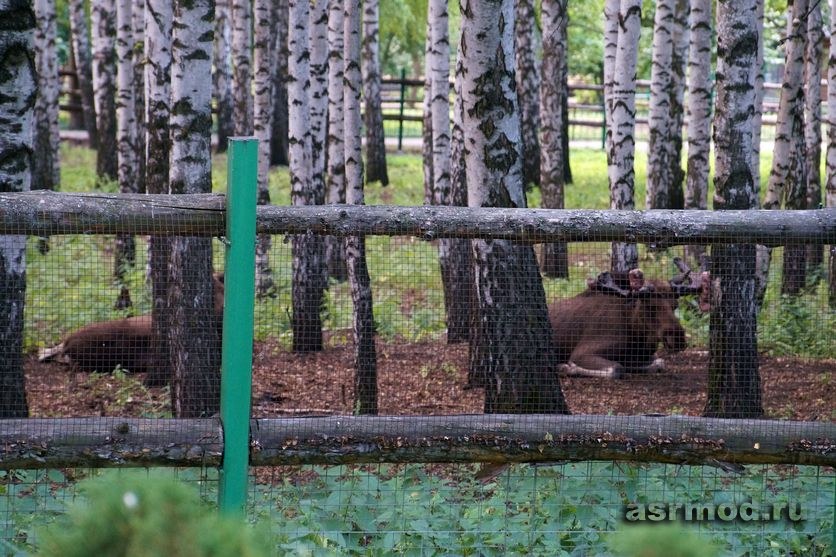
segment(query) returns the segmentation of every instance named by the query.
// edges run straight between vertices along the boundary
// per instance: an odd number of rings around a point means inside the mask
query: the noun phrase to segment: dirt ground
[[[482,389],[466,389],[467,345],[449,346],[440,341],[408,344],[389,344],[377,341],[380,413],[392,415],[481,413],[484,395]],[[353,350],[351,346],[329,348],[320,353],[300,355],[290,353],[271,343],[257,343],[254,358],[253,413],[255,417],[342,414],[351,413]],[[700,415],[705,403],[707,380],[708,353],[703,350],[690,349],[678,354],[665,356],[667,371],[650,375],[637,375],[621,380],[561,377],[561,382],[572,413],[609,414],[644,414],[648,413]],[[41,364],[33,356],[25,362],[31,416],[154,415],[167,411],[167,389],[144,389],[136,378],[107,375],[90,376],[56,363]],[[806,360],[762,355],[760,365],[765,410],[768,418],[829,421],[836,418],[836,360]]]

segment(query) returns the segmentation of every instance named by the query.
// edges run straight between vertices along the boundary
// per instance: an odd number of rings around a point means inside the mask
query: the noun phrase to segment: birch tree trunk
[[[548,319],[545,296],[533,248],[501,240],[478,240],[473,240],[474,267],[479,308],[478,327],[471,345],[471,365],[476,375],[485,385],[485,413],[568,413],[555,368],[555,357],[551,327]],[[463,0],[461,4],[462,23],[461,42],[462,64],[463,131],[467,142],[466,159],[469,207],[526,207],[521,159],[519,111],[515,92],[512,26],[503,23],[513,21],[513,1]]]
[[[234,135],[234,129],[232,112],[231,75],[231,59],[230,40],[231,36],[230,13],[230,0],[216,0],[215,9],[215,37],[213,55],[215,61],[213,75],[213,92],[217,109],[216,113],[218,136],[217,152],[227,152],[229,137]]]
[[[431,205],[433,201],[434,174],[433,169],[433,141],[432,118],[432,70],[431,66],[432,54],[432,23],[428,13],[425,47],[424,90],[422,109],[422,159],[424,194],[423,205]]]
[[[533,0],[515,0],[515,18],[514,29],[516,82],[520,111],[524,185],[527,187],[531,184],[540,185],[540,147],[538,135],[540,126],[539,101],[540,78],[535,57],[536,46],[535,30],[536,18]]]
[[[543,46],[542,79],[540,86],[540,129],[542,149],[540,163],[540,185],[542,197],[543,208],[563,209],[564,205],[564,120],[568,117],[564,110],[564,97],[569,93],[563,86],[562,74],[566,61],[566,29],[568,16],[566,0],[544,0],[542,6]],[[569,278],[567,245],[563,243],[548,243],[542,245],[541,269],[544,275],[555,278]]]
[[[379,57],[379,0],[364,0],[363,5],[362,73],[364,103],[365,101],[364,120],[366,135],[366,162],[365,177],[368,183],[379,181],[383,187],[389,183],[385,149],[385,141],[381,101],[381,81]]]
[[[314,205],[323,203],[323,190],[315,188],[312,175],[312,135],[310,117],[310,64],[309,27],[310,3],[306,0],[289,0],[289,50],[292,54],[289,59],[288,75],[289,119],[289,144],[291,199],[293,205]],[[320,312],[324,287],[324,245],[322,237],[312,234],[292,236],[293,263],[292,268],[292,312],[293,352],[317,352],[322,349],[322,325]]]
[[[685,172],[682,167],[683,128],[685,111],[684,98],[689,50],[690,30],[689,26],[690,0],[676,0],[674,8],[673,31],[673,46],[671,70],[671,88],[669,92],[669,108],[670,120],[669,135],[672,151],[670,175],[672,179],[668,192],[669,209],[684,209],[684,197],[683,184],[685,177]]]
[[[288,116],[287,73],[289,55],[287,46],[288,24],[288,5],[287,0],[277,0],[276,5],[275,36],[276,40],[275,50],[277,61],[273,69],[273,112],[271,136],[271,165],[287,165],[289,161],[288,156]]]
[[[836,41],[831,40],[830,45],[828,64],[828,88],[827,92],[828,114],[828,145],[826,155],[826,208],[836,208]],[[829,250],[828,296],[830,308],[836,308],[836,245],[830,245]],[[830,25],[831,37],[836,37],[836,0],[830,0],[831,16]]]
[[[16,125],[0,125],[0,192],[21,192],[30,190],[32,175],[34,113],[37,91],[37,77],[35,70],[34,33],[36,26],[35,14],[29,2],[0,1],[0,73],[0,122],[14,122]],[[0,236],[0,418],[28,417],[28,409],[23,362],[23,334],[26,279],[26,236],[20,235]]]
[[[611,154],[612,131],[612,104],[615,68],[619,36],[619,13],[621,0],[605,0],[603,13],[604,21],[604,45],[603,78],[604,102],[606,133],[606,150],[608,161]]]
[[[619,13],[619,33],[617,53],[613,70],[611,140],[608,161],[608,171],[610,190],[610,208],[634,210],[634,165],[635,143],[634,135],[635,125],[635,82],[638,47],[641,22],[641,0],[622,0]],[[626,271],[637,267],[638,261],[637,245],[633,244],[613,242],[612,247],[612,255],[611,266],[614,271]]]
[[[171,0],[145,0],[147,4],[145,15],[145,39],[144,46],[145,58],[146,138],[146,191],[152,194],[169,193],[169,168],[170,146],[169,127],[171,86],[171,58],[172,4]],[[168,309],[167,302],[169,280],[170,238],[162,236],[151,236],[149,242],[149,262],[152,287],[152,325],[153,333],[151,350],[156,366],[147,374],[145,382],[150,386],[162,386],[171,380]]]
[[[755,265],[755,245],[715,244],[712,248],[711,271],[712,284],[709,351],[709,383],[704,416],[729,418],[753,418],[763,415],[758,367],[757,338],[757,315]],[[714,125],[715,153],[715,210],[755,208],[756,204],[755,178],[751,166],[753,147],[753,112],[751,108],[755,100],[757,35],[756,6],[759,0],[736,0],[717,3],[718,50],[716,79],[717,95]]]
[[[310,108],[309,124],[311,131],[311,152],[312,186],[315,190],[318,205],[324,203],[326,195],[326,158],[327,140],[329,52],[328,47],[328,0],[315,0],[311,3],[310,24],[310,49],[311,53],[310,64]],[[323,280],[327,280],[327,273]]]
[[[116,62],[115,48],[116,28],[116,7],[115,0],[91,0],[91,24],[93,35],[93,55],[94,59],[93,70],[94,94],[98,132],[98,138],[100,147],[97,151],[97,175],[100,179],[117,180],[117,171],[118,165],[117,150],[112,147],[117,144],[116,137],[116,91],[115,84]]]
[[[133,26],[133,8],[131,0],[117,0],[117,29],[116,52],[118,62],[117,69],[117,100],[116,104],[117,124],[118,178],[120,193],[137,193],[137,173],[138,161],[136,149],[136,140],[137,136],[133,60],[134,41]],[[124,280],[126,272],[134,265],[136,250],[134,236],[127,234],[118,234],[116,238],[114,261],[114,275],[120,291],[115,305],[116,309],[123,309],[132,306],[129,290]]]
[[[804,95],[803,78],[807,31],[808,0],[794,0],[790,16],[789,35],[785,44],[785,66],[778,112],[773,153],[773,163],[763,208],[768,209],[780,209],[783,198],[786,209],[805,209],[807,204],[806,151],[804,140]],[[797,294],[806,282],[806,250],[805,246],[792,245],[784,247],[784,262],[781,292],[785,294]],[[758,269],[759,279],[759,299],[763,299],[768,277],[771,255],[771,249],[763,259],[763,266]]]
[[[348,236],[345,240],[346,259],[353,304],[353,333],[355,345],[354,363],[355,367],[354,396],[354,414],[377,414],[377,371],[374,332],[373,301],[370,280],[366,263],[365,238],[361,236]],[[360,100],[363,83],[360,64],[361,38],[361,5],[359,0],[345,0],[344,25],[345,64],[344,69],[344,125],[346,200],[348,204],[364,205],[362,148],[361,141],[361,107]]]
[[[757,3],[757,26],[758,38],[756,60],[757,75],[755,85],[755,91],[753,145],[752,172],[756,179],[756,191],[758,194],[758,207],[760,207],[761,174],[760,169],[760,153],[763,109],[764,89],[764,18],[765,0],[759,0]],[[759,248],[758,258],[760,258],[762,250]]]
[[[344,49],[344,6],[342,0],[329,0],[328,15],[328,121],[327,162],[328,166],[327,179],[327,203],[332,204],[345,203],[346,198],[345,187],[345,148],[343,139],[344,67],[343,53]],[[344,240],[339,237],[330,236],[325,239],[327,273],[330,277],[341,282],[347,280],[347,271],[344,250]]]
[[[673,181],[672,172],[673,146],[670,141],[672,123],[671,118],[670,91],[673,87],[674,13],[677,0],[657,0],[654,21],[654,28],[652,54],[652,71],[650,89],[648,161],[647,168],[646,209],[671,209],[669,194]]]
[[[133,40],[133,78],[132,82],[135,98],[135,156],[137,160],[136,175],[136,191],[143,194],[146,190],[145,180],[146,162],[145,158],[146,150],[146,125],[145,116],[146,112],[144,86],[144,23],[145,1],[139,0],[133,4],[132,12]]]
[[[710,165],[709,161],[711,141],[711,107],[713,86],[711,82],[712,28],[712,0],[693,0],[689,17],[690,35],[690,49],[688,83],[688,150],[686,188],[684,204],[686,209],[707,209],[708,182]],[[703,246],[686,246],[686,253],[691,261],[698,261],[704,250]]]
[[[805,129],[807,192],[807,208],[816,209],[820,207],[822,200],[821,177],[821,145],[822,141],[821,130],[821,77],[822,50],[824,39],[821,5],[819,1],[814,1],[810,6],[808,17],[807,38],[807,47],[805,59]],[[806,247],[808,269],[813,280],[817,281],[823,261],[823,246],[810,245]]]
[[[220,375],[220,321],[216,316],[213,305],[212,246],[210,238],[176,237],[171,240],[170,277],[168,292],[168,306],[170,310],[170,336],[173,410],[176,417],[209,416],[219,411]],[[211,191],[211,79],[214,15],[214,0],[175,0],[172,43],[171,100],[172,114],[171,121],[170,193],[207,193]]]
[[[255,37],[253,58],[254,68],[254,101],[253,122],[254,134],[258,142],[258,191],[257,204],[262,205],[270,205],[269,185],[271,124],[273,95],[272,90],[272,70],[275,63],[275,38],[273,34],[275,13],[273,0],[254,0],[254,33]],[[272,243],[270,234],[262,234],[257,237],[255,258],[256,272],[256,292],[259,297],[275,295],[275,289],[269,257]]]
[[[563,112],[565,116],[563,119],[563,131],[562,135],[563,139],[564,179],[565,184],[573,184],[571,165],[570,136],[569,115],[569,78],[568,56],[566,56],[562,65],[561,78],[562,89],[567,93],[563,95]],[[568,33],[565,40],[566,44],[566,51],[569,52]],[[567,28],[568,26],[568,18],[567,20]]]
[[[59,83],[56,43],[56,17],[54,0],[35,0],[34,4],[35,14],[38,21],[34,35],[35,57],[38,79],[38,93],[35,106],[34,155],[32,161],[32,189],[56,190],[60,183],[58,111]]]
[[[90,147],[94,149],[98,149],[98,140],[96,124],[96,114],[93,89],[92,58],[86,9],[84,0],[70,0],[68,4],[69,10],[69,19],[74,57],[77,73],[83,112],[84,126],[88,134],[88,140]]]
[[[248,136],[253,134],[253,102],[251,89],[252,83],[251,58],[252,38],[252,5],[251,0],[231,0],[232,49],[233,73],[232,89],[234,134],[238,136]]]
[[[449,282],[458,289],[456,294],[449,296],[451,304],[447,306],[447,344],[471,341],[477,325],[477,304],[472,247],[470,239],[453,239],[448,256],[448,267],[452,276]],[[451,134],[451,184],[452,206],[467,206],[467,191],[462,89],[464,73],[463,56],[460,42],[457,50],[454,86],[454,95],[453,118]],[[468,384],[477,385],[476,370],[471,366],[468,372]]]

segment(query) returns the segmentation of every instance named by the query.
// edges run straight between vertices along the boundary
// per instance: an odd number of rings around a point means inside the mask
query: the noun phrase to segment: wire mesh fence
[[[836,326],[828,270],[833,212],[800,212],[782,226],[777,213],[736,220],[712,213],[699,217],[632,216],[607,224],[605,213],[538,213],[538,222],[517,221],[499,210],[473,224],[467,210],[386,213],[386,208],[342,208],[331,213],[272,207],[259,212],[259,232],[281,229],[268,256],[272,285],[255,303],[252,417],[259,419],[251,444],[250,517],[267,520],[282,551],[442,554],[590,554],[607,552],[607,534],[658,518],[696,529],[736,554],[826,554],[833,535],[834,473],[832,463],[836,357]],[[33,219],[50,249],[35,235],[27,241],[26,307],[23,334],[25,392],[30,417],[210,417],[218,412],[219,350],[218,313],[226,283],[223,272],[223,229],[222,201],[207,197],[185,218],[179,209],[186,202],[153,205],[153,220],[137,205],[122,202],[118,218],[89,217],[76,195],[66,209]],[[40,514],[59,513],[72,496],[73,468],[6,473],[4,539],[17,543]],[[179,290],[160,295],[152,261],[160,234],[188,230],[197,236],[165,243],[175,246],[164,267]],[[563,412],[580,415],[582,422],[550,422],[518,431],[508,414]],[[132,262],[118,267],[115,232],[137,237]],[[613,269],[613,251],[636,246],[634,264]],[[364,249],[345,253],[342,237],[352,231],[364,240]],[[155,329],[155,312],[175,342],[161,348]],[[378,417],[354,423],[347,416],[369,412],[369,384]],[[746,419],[720,430],[700,416]],[[334,419],[361,429],[328,429],[309,419]],[[354,312],[370,296],[373,321],[365,324]],[[196,477],[211,487],[216,453]],[[315,307],[317,315],[299,322],[300,307]],[[679,417],[654,426],[640,425],[658,416]],[[202,448],[191,456],[198,465],[207,453]],[[369,337],[372,350],[356,350]],[[385,416],[417,417],[409,423]],[[446,464],[471,460],[489,464]],[[759,248],[752,238],[775,247]]]

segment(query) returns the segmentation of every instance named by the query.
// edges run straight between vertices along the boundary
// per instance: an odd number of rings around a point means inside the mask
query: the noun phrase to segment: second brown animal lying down
[[[625,373],[662,371],[665,362],[655,355],[660,344],[669,352],[679,352],[687,347],[686,333],[675,314],[679,296],[698,295],[701,311],[709,310],[709,277],[707,272],[693,274],[679,258],[674,261],[683,273],[667,281],[658,280],[646,281],[641,270],[635,269],[627,273],[602,273],[595,279],[588,279],[588,289],[575,297],[553,304],[549,309],[560,371],[572,375],[613,378],[622,377]]]
[[[133,373],[142,373],[154,371],[165,355],[157,354],[153,337],[152,321],[150,314],[89,324],[68,335],[61,343],[53,347],[42,350],[39,355],[39,361],[55,361],[75,366],[79,371],[109,373],[118,366]],[[217,273],[213,276],[214,316],[219,326],[223,309],[224,286],[222,273]]]

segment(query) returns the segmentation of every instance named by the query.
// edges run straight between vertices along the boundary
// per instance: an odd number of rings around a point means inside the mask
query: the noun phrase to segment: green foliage
[[[85,557],[91,555],[125,556],[208,557],[256,557],[268,554],[267,545],[251,528],[242,526],[238,521],[222,519],[212,510],[202,504],[196,492],[182,483],[153,474],[127,474],[114,481],[93,480],[82,483],[85,502],[74,504],[65,518],[46,528],[38,548],[38,556]]]
[[[617,555],[625,557],[715,557],[719,555],[718,549],[696,533],[674,525],[650,525],[627,528],[614,534],[610,537],[609,546]]]

